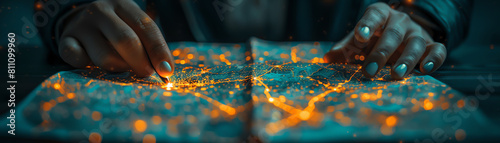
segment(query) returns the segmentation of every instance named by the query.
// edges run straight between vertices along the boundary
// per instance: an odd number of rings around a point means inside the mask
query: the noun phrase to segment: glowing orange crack
[[[339,83],[337,87],[330,88],[328,84],[324,86],[332,90],[329,90],[324,92],[314,97],[309,100],[308,105],[304,110],[300,110],[289,106],[294,109],[293,112],[288,110],[284,110],[286,111],[293,114],[289,116],[289,117],[276,122],[267,124],[266,126],[266,130],[269,134],[273,134],[278,132],[288,127],[290,127],[294,126],[300,122],[301,121],[309,120],[315,108],[315,103],[320,100],[319,99],[323,98],[327,95],[332,92],[341,92],[345,91],[343,85],[351,81],[353,77],[356,73],[358,73],[361,68],[358,67],[358,71],[357,69],[356,72],[352,74],[350,78],[342,83]],[[259,78],[253,78],[256,80],[260,82],[265,88],[266,89],[264,93],[269,97],[270,96],[267,85],[262,82]],[[283,109],[283,107],[277,106],[274,104],[277,107]],[[282,104],[282,106],[286,105],[287,104]]]

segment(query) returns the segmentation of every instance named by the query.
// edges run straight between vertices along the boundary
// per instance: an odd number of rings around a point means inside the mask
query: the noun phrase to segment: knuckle
[[[90,12],[102,12],[106,11],[107,7],[106,3],[102,1],[96,1],[91,3],[87,6],[87,10]]]
[[[162,53],[166,51],[166,46],[167,48],[166,44],[155,44],[157,45],[152,45],[152,49],[151,47],[152,52],[157,53]]]
[[[415,44],[417,44],[419,46],[424,47],[426,45],[426,41],[422,35],[419,35],[415,34],[408,37],[408,42],[415,42]]]
[[[376,7],[371,8],[367,9],[367,14],[371,14],[375,16],[381,16],[379,17],[386,18],[383,16],[385,16],[382,12],[380,8]]]
[[[405,63],[409,66],[417,65],[415,64],[418,62],[419,58],[417,58],[417,55],[413,53],[409,54],[404,57],[400,57],[402,58],[399,60],[403,61],[400,63]]]
[[[362,27],[369,26],[367,27],[372,28],[373,26],[374,25],[375,25],[373,21],[375,20],[371,17],[366,17],[362,19],[358,22],[357,27]],[[357,30],[359,30],[358,28]]]
[[[383,12],[384,10],[383,11],[384,6],[380,4],[374,4],[369,6],[368,6],[366,11],[365,14],[372,14],[376,16],[381,17],[383,19],[387,19],[388,16]]]
[[[410,20],[411,20],[411,17],[407,14],[403,12],[396,12],[398,13],[394,13],[403,20],[405,21]]]
[[[400,27],[387,27],[385,31],[385,33],[386,31],[388,35],[389,33],[390,37],[391,37],[398,41],[402,41],[403,39],[403,35],[402,31]]]
[[[141,14],[141,16],[140,16],[136,19],[136,23],[140,26],[141,29],[150,29],[156,27],[156,25],[154,21],[150,18],[147,16]]]
[[[402,12],[395,12],[391,14],[395,16],[393,17],[397,17],[398,22],[401,23],[408,23],[415,24],[412,21],[411,17],[407,14]],[[414,27],[413,25],[412,27]]]
[[[445,46],[443,44],[439,43],[440,44],[436,44],[435,47],[436,48],[434,53],[432,54],[435,54],[438,61],[442,63],[446,59],[447,53]]]
[[[134,6],[136,6],[134,1],[130,0],[112,0],[116,3],[113,4],[119,9],[124,10],[129,10]]]
[[[446,49],[447,50],[444,44],[436,42],[434,43],[436,47],[446,53]]]
[[[125,30],[118,34],[117,35],[117,39],[120,45],[133,46],[140,45],[140,41],[137,35],[131,31]]]
[[[380,55],[381,58],[384,58],[384,60],[390,59],[389,58],[391,54],[390,55],[389,47],[381,47],[377,49],[376,52],[379,56]]]

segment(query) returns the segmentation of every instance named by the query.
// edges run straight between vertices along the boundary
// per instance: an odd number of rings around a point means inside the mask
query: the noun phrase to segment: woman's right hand
[[[172,55],[165,41],[161,32],[155,23],[136,3],[131,0],[99,0],[91,3],[78,10],[71,16],[65,19],[63,23],[62,33],[59,40],[59,53],[62,59],[69,64],[77,68],[83,68],[92,64],[111,72],[121,72],[131,70],[139,77],[145,77],[151,75],[155,70],[161,77],[167,77],[173,74],[174,64]]]

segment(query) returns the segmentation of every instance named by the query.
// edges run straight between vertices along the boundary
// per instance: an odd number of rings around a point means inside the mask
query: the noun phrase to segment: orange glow
[[[309,51],[313,54],[317,54],[318,50],[315,48],[313,48]]]
[[[441,103],[441,107],[444,111],[445,110],[449,108],[449,104],[450,103],[446,102],[442,104]]]
[[[54,85],[54,89],[56,89],[56,90],[61,88],[60,84],[59,83],[55,83]]]
[[[192,54],[188,54],[187,57],[189,59],[193,59],[194,57],[194,55]]]
[[[393,128],[391,127],[390,127],[383,125],[380,129],[381,133],[384,135],[388,136],[393,134],[394,132]]]
[[[52,107],[51,103],[47,102],[44,102],[42,105],[42,109],[45,111],[49,111]]]
[[[172,90],[170,89],[174,86],[173,85],[172,83],[167,83],[169,84],[165,85],[166,86],[161,88],[166,88],[166,90]],[[171,93],[170,92],[170,94],[171,94]]]
[[[427,94],[431,97],[435,96],[434,95],[434,93],[430,92]]]
[[[280,54],[280,57],[284,59],[288,59],[289,57],[289,55],[287,54]]]
[[[143,139],[143,143],[156,143],[156,139],[154,135],[148,134],[144,136]]]
[[[67,96],[68,99],[73,99],[75,97],[75,93],[68,93]]]
[[[274,103],[274,97],[273,99],[272,97],[267,100],[272,103],[273,101]]]
[[[397,123],[397,116],[396,118],[393,114],[392,116],[390,116],[386,118],[386,122],[387,126],[392,127],[396,125]]]
[[[282,102],[286,102],[286,97],[284,96],[279,96],[279,101]]]
[[[225,59],[225,55],[224,54],[220,54],[219,58],[220,58],[221,61],[224,61]]]
[[[457,101],[457,107],[461,108],[464,107],[465,104],[464,100],[460,99],[462,100]]]
[[[300,116],[299,116],[301,120],[308,120],[310,117],[310,112],[306,111],[301,111],[300,114]]]
[[[94,121],[98,121],[102,119],[102,114],[100,112],[96,111],[95,110],[92,114],[92,118]]]
[[[59,103],[64,102],[64,98],[61,96],[56,98],[58,99],[57,100]]]
[[[465,139],[466,137],[466,132],[462,129],[458,129],[457,131],[456,129],[455,136],[455,137],[457,141],[461,141]]]
[[[35,7],[37,10],[41,10],[43,7],[41,2],[37,2],[35,5]]]
[[[102,138],[100,134],[98,133],[92,132],[89,136],[89,137],[88,139],[90,143],[100,143],[102,142]]]
[[[431,102],[427,99],[424,101],[424,109],[427,110],[431,110],[433,107],[433,103]]]
[[[163,96],[171,96],[173,94],[170,92],[163,92]],[[171,88],[171,87],[170,86],[170,88]]]
[[[172,105],[169,103],[165,103],[164,106],[166,109],[171,109]]]
[[[352,93],[351,98],[355,99],[353,98],[358,98],[358,95],[357,94],[353,94]]]
[[[217,118],[219,116],[219,112],[215,110],[212,110],[210,116],[213,118]]]
[[[145,121],[141,120],[137,120],[136,122],[135,120],[134,126],[136,131],[140,132],[144,132],[147,128],[147,123]]]
[[[152,119],[153,124],[157,125],[161,123],[162,120],[160,116],[153,116]]]
[[[180,55],[180,51],[181,50],[177,49],[175,50],[174,50],[172,54],[174,55],[172,56],[179,56]]]

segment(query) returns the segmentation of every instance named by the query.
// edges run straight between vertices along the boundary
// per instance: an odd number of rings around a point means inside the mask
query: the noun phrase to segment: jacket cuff
[[[463,40],[466,36],[468,32],[468,24],[470,17],[470,13],[471,5],[468,1],[464,0],[437,1],[433,0],[422,0],[416,1],[409,2],[400,2],[398,9],[409,14],[412,19],[423,27],[427,30],[432,32],[432,35],[431,35],[436,42],[440,42],[451,48],[458,46]]]
[[[47,9],[49,9],[56,12],[49,15],[48,20],[46,26],[38,27],[39,33],[43,42],[47,47],[51,49],[52,53],[58,56],[59,56],[58,47],[57,48],[56,29],[57,29],[56,24],[62,17],[62,16],[71,11],[77,6],[88,3],[93,1],[95,0],[87,0],[55,1],[57,0],[50,1],[36,0],[34,4],[41,4],[43,8],[39,9],[37,9],[33,12],[40,12],[47,13]]]

